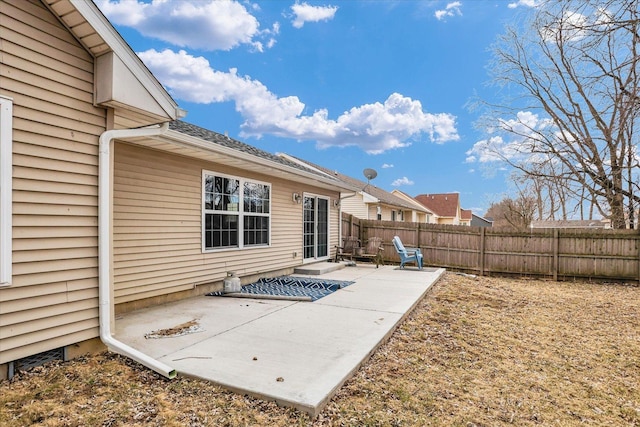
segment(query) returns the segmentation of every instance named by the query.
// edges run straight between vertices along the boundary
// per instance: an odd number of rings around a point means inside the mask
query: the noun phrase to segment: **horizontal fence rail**
[[[583,229],[532,229],[526,232],[492,228],[368,220],[363,220],[343,213],[342,222],[342,236],[357,236],[365,244],[368,238],[376,236],[383,238],[384,262],[399,263],[399,258],[391,242],[393,237],[398,235],[406,247],[421,247],[426,265],[449,268],[482,275],[521,275],[551,278],[555,280],[588,279],[626,281],[640,281],[640,234],[637,230]]]

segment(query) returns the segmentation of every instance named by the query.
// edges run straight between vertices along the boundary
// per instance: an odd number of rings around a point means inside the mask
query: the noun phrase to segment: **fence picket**
[[[636,230],[568,229],[533,229],[523,232],[504,229],[370,220],[362,220],[343,212],[342,223],[343,236],[355,235],[361,238],[381,237],[383,241],[385,262],[400,262],[390,241],[397,234],[407,246],[419,246],[422,250],[426,265],[456,269],[478,274],[512,274],[552,278],[558,280],[577,278],[640,281],[640,236]]]

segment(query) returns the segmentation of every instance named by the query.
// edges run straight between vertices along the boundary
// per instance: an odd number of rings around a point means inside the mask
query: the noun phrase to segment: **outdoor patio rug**
[[[352,284],[356,282],[350,281],[345,281],[331,280],[291,276],[281,276],[272,278],[262,278],[251,284],[242,286],[240,294],[277,296],[292,297],[299,297],[314,301]],[[221,291],[206,294],[209,296],[233,296],[233,294],[226,294]]]

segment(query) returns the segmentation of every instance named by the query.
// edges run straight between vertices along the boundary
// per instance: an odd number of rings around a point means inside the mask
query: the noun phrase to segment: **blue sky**
[[[473,125],[479,118],[467,105],[476,96],[491,101],[497,89],[487,85],[491,45],[507,24],[530,12],[535,0],[385,1],[297,1],[286,0],[252,1],[167,0],[95,0],[100,8],[188,115],[183,120],[235,138],[273,153],[285,152],[360,179],[364,168],[375,168],[379,175],[372,183],[386,190],[398,189],[413,196],[425,193],[460,192],[461,206],[482,216],[491,203],[500,200],[509,190],[509,172],[477,156],[474,149],[486,136]]]

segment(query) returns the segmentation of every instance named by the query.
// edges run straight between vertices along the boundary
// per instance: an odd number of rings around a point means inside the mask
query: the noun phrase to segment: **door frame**
[[[305,192],[303,195],[303,208],[302,212],[303,218],[303,232],[302,249],[303,263],[310,263],[330,259],[330,243],[331,239],[330,232],[331,211],[330,202],[331,200],[329,196],[318,194]],[[314,243],[314,257],[306,257],[305,248],[305,240],[306,234],[304,229],[305,219],[305,200],[312,197],[315,201],[314,210],[314,237],[313,235]],[[324,200],[326,203],[326,255],[318,256],[318,206],[317,200]]]

